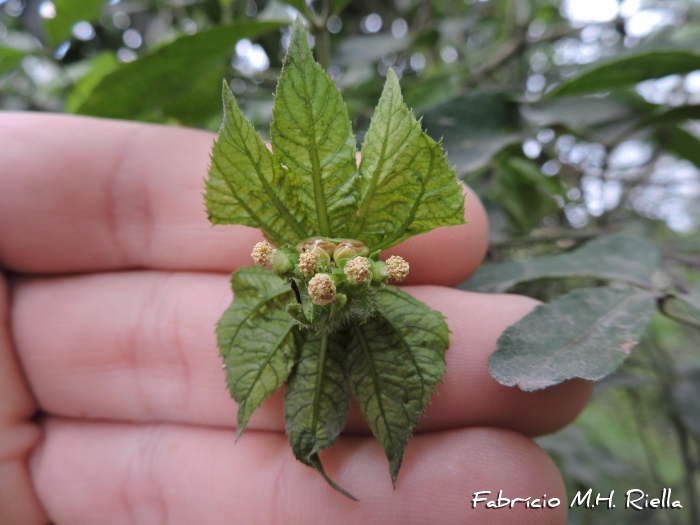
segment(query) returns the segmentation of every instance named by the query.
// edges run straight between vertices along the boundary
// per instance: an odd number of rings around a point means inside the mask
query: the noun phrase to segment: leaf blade
[[[242,114],[228,86],[224,83],[223,93],[224,109],[224,118],[212,155],[212,163],[206,185],[205,201],[210,221],[214,224],[241,224],[260,228],[269,240],[279,246],[286,243],[295,244],[309,236],[291,210],[298,212],[296,197],[297,190],[291,177],[287,177],[249,121]]]
[[[71,31],[74,24],[79,21],[86,21],[91,22],[97,19],[100,14],[105,3],[105,0],[53,0],[56,15],[52,18],[43,19],[45,34],[50,45],[55,47],[63,41],[71,38]]]
[[[219,83],[225,75],[224,62],[236,43],[243,38],[252,38],[283,26],[282,22],[242,22],[183,36],[131,62],[122,64],[103,78],[82,104],[75,109],[75,113],[110,118],[152,120],[162,120],[168,117],[197,123],[209,118],[221,109]],[[202,88],[202,78],[208,80]]]
[[[345,424],[349,407],[349,384],[345,373],[343,364],[345,349],[342,335],[336,334],[316,335],[310,334],[301,348],[298,364],[287,381],[285,389],[285,428],[293,451],[297,459],[319,471],[332,486],[349,497],[355,498],[336,484],[326,475],[317,453],[331,446],[337,439]]]
[[[217,326],[217,337],[220,351],[224,361],[230,393],[238,403],[238,437],[243,432],[252,413],[273,393],[282,385],[291,371],[298,354],[294,331],[295,324],[286,313],[286,304],[290,302],[292,291],[284,282],[270,271],[255,267],[247,267],[234,273],[231,280],[234,293],[234,301],[224,313]]]
[[[444,371],[444,353],[449,345],[448,328],[441,314],[431,309],[395,287],[386,287],[377,294],[377,306],[379,314],[363,325],[353,324],[347,350],[347,369],[352,390],[374,434],[382,446],[388,459],[392,481],[395,485],[403,456],[404,448],[411,433]]]
[[[345,105],[334,83],[315,61],[308,45],[305,26],[299,17],[294,24],[290,46],[278,81],[271,128],[271,141],[275,157],[299,179],[299,205],[307,221],[302,226],[316,234],[326,237],[344,237],[355,212],[358,195],[356,171],[356,147]]]
[[[617,280],[648,287],[651,283],[650,276],[659,264],[660,254],[653,244],[645,239],[624,234],[614,234],[593,240],[577,250],[571,253],[536,258],[529,261],[504,263],[484,266],[470,279],[459,285],[460,289],[489,293],[501,293],[507,291],[517,284],[545,278],[554,278],[579,276],[584,277],[595,277],[607,280]]]
[[[362,199],[353,227],[352,236],[365,242],[371,251],[386,249],[412,236],[429,231],[437,227],[464,224],[464,200],[462,188],[444,156],[441,146],[422,131],[420,125],[403,101],[398,80],[394,72],[390,69],[382,94],[363,144],[360,168],[362,188]]]
[[[628,357],[631,350],[638,342],[655,313],[655,297],[648,291],[637,289],[616,289],[605,287],[578,289],[554,301],[537,307],[517,323],[507,328],[497,341],[497,350],[489,357],[489,372],[498,382],[506,386],[516,386],[525,391],[539,390],[573,378],[597,380],[612,372]]]
[[[630,86],[647,79],[658,78],[673,74],[681,74],[700,69],[700,55],[689,50],[672,49],[662,50],[658,49],[619,57],[601,64],[595,65],[576,76],[563,82],[548,94],[546,98],[551,98],[605,91]]]

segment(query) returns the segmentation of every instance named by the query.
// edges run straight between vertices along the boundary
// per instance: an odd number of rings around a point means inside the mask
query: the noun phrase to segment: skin
[[[65,116],[2,113],[0,119],[0,255],[0,403],[0,523],[45,524],[249,524],[382,523],[564,524],[567,498],[554,462],[529,438],[560,429],[576,417],[590,396],[591,384],[574,380],[541,392],[526,393],[496,384],[485,366],[501,331],[534,308],[534,300],[512,295],[482,295],[445,288],[469,277],[481,263],[489,240],[484,209],[472,191],[466,194],[466,225],[440,229],[409,240],[392,250],[412,264],[405,290],[446,315],[452,333],[446,375],[408,445],[396,489],[392,489],[385,457],[353,403],[345,436],[321,456],[329,476],[362,500],[357,504],[334,492],[316,472],[295,460],[284,436],[281,394],[277,393],[257,411],[240,441],[234,444],[236,404],[228,395],[214,334],[214,325],[231,300],[229,272],[251,264],[250,253],[261,233],[247,227],[208,225],[201,196],[213,135],[193,130]],[[554,510],[470,508],[473,492],[501,489],[507,497],[558,497],[563,503]]]

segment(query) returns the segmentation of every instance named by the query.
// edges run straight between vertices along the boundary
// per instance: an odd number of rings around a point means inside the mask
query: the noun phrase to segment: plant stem
[[[314,35],[316,47],[316,53],[318,61],[322,68],[327,71],[330,64],[331,55],[330,38],[330,34],[327,28],[327,22],[330,12],[330,8],[328,0],[324,0],[320,19],[311,19],[312,31]]]

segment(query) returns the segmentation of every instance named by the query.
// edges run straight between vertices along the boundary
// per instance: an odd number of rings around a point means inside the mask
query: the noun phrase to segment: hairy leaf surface
[[[395,485],[407,441],[444,371],[444,354],[449,345],[449,331],[442,315],[398,289],[390,286],[380,290],[377,295],[378,315],[362,325],[353,324],[347,350],[347,367],[353,392],[374,434],[382,446],[388,458],[392,480]]]
[[[285,386],[285,415],[286,431],[295,456],[304,463],[315,468],[337,489],[347,494],[327,477],[318,458],[318,452],[331,446],[337,439],[345,424],[349,406],[349,383],[344,371],[345,341],[345,334],[309,335],[301,348],[299,362]]]
[[[285,382],[299,353],[295,337],[295,324],[286,312],[286,305],[293,300],[293,294],[288,284],[267,269],[249,267],[236,271],[232,277],[234,300],[218,322],[217,333],[219,346],[226,368],[228,385],[232,396],[238,403],[238,436],[243,432],[253,411]]]
[[[398,80],[394,72],[390,69],[382,94],[363,144],[360,168],[362,188],[362,198],[351,236],[365,242],[371,251],[388,248],[414,235],[432,230],[437,227],[464,223],[464,200],[461,187],[447,161],[440,145],[422,131],[420,125],[403,101]]]
[[[353,220],[357,206],[358,193],[356,171],[356,145],[345,105],[334,83],[315,61],[309,47],[303,22],[299,18],[295,21],[289,50],[277,85],[271,130],[271,141],[275,155],[294,175],[299,183],[299,205],[305,228],[325,237],[344,237],[348,235],[348,226]]]
[[[211,222],[215,224],[241,224],[260,228],[273,244],[295,243],[309,236],[310,232],[304,230],[291,211],[297,207],[297,190],[291,177],[287,177],[281,166],[277,163],[256,131],[240,110],[228,86],[224,84],[223,98],[224,102],[224,119],[213,153],[205,199]]]
[[[525,391],[539,390],[572,378],[597,380],[614,371],[630,354],[631,350],[639,341],[655,313],[655,299],[652,293],[639,289],[616,289],[605,287],[576,290],[550,303],[538,306],[521,320],[505,330],[498,340],[497,349],[489,358],[489,369],[492,376],[500,383],[507,386],[518,386]]]
[[[501,293],[507,291],[517,284],[547,278],[573,277],[575,276],[599,278],[605,280],[622,281],[644,286],[651,285],[650,277],[659,265],[660,253],[652,243],[645,239],[624,234],[614,234],[593,240],[571,253],[540,257],[526,261],[487,265],[479,269],[473,277],[458,287],[472,291]]]

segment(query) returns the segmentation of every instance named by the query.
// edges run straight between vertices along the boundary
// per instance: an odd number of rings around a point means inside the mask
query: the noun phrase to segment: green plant
[[[214,147],[205,200],[213,224],[243,224],[260,228],[270,242],[257,243],[251,255],[258,266],[270,265],[273,269],[245,268],[233,273],[234,301],[218,324],[218,337],[231,393],[238,403],[238,436],[243,432],[252,412],[285,383],[285,425],[292,448],[298,460],[317,469],[334,488],[352,497],[326,476],[317,453],[333,444],[345,425],[351,389],[389,460],[392,483],[396,482],[406,442],[443,372],[449,332],[442,316],[388,283],[401,282],[408,273],[408,263],[396,255],[382,263],[379,252],[410,237],[438,227],[464,223],[464,200],[462,189],[443,154],[441,146],[426,135],[402,100],[397,77],[390,73],[363,144],[361,164],[357,167],[355,141],[342,99],[333,82],[312,58],[303,21],[296,19],[289,48],[278,83],[271,132],[272,153],[240,111],[228,86],[224,85],[225,120]]]

